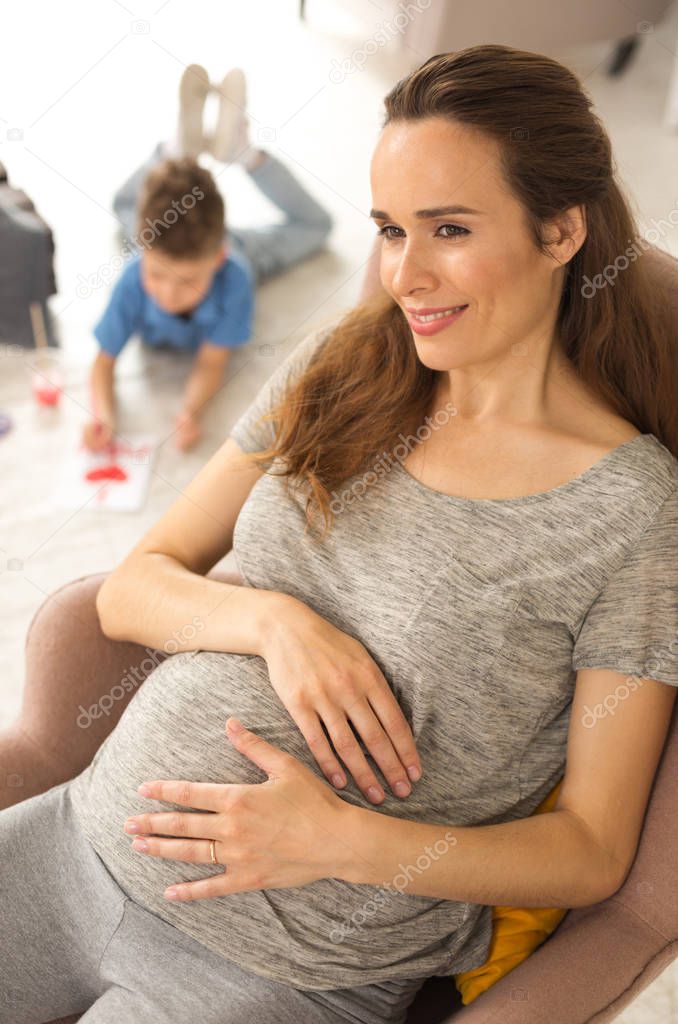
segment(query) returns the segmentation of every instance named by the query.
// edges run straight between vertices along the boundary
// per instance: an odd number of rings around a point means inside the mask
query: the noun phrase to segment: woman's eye
[[[457,225],[451,224],[444,224],[439,227],[438,231],[445,229],[452,229],[453,233],[440,235],[441,237],[448,238],[456,238],[470,233],[467,229]],[[393,231],[402,231],[402,229],[392,225],[386,225],[378,230],[377,235],[383,236],[387,239],[392,240],[401,236],[389,234]]]
[[[391,239],[394,237],[388,232],[393,231],[400,230],[391,225],[386,225],[377,230],[377,235],[386,237],[387,239]]]
[[[442,237],[457,237],[471,233],[467,229],[457,225],[451,224],[443,224],[439,230],[441,230],[444,228],[452,228],[455,234],[445,235]]]

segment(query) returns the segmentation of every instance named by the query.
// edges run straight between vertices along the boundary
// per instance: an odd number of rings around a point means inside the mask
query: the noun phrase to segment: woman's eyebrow
[[[482,215],[483,212],[478,210],[459,205],[446,206],[424,209],[415,212],[414,217],[421,219],[432,219],[447,215],[463,214],[474,215]],[[372,209],[369,216],[375,219],[379,219],[388,220],[393,219],[384,211]]]

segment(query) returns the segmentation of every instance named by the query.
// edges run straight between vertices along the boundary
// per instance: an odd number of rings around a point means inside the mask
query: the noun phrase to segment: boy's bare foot
[[[203,130],[203,115],[205,102],[210,86],[208,74],[204,67],[192,63],[185,69],[180,82],[179,95],[178,144],[182,155],[196,158],[205,150],[205,140]]]

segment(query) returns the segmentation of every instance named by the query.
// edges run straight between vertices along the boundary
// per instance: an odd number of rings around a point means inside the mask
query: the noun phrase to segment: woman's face
[[[552,343],[564,272],[555,261],[538,252],[528,231],[522,207],[500,177],[498,144],[468,128],[438,117],[414,122],[392,122],[383,129],[370,166],[374,209],[370,215],[384,231],[381,254],[381,282],[408,318],[418,356],[424,364],[435,370],[457,369],[496,360],[518,343]],[[585,237],[577,235],[576,248],[567,238],[550,250],[564,265]],[[464,304],[464,312],[423,323],[413,314],[431,310],[446,311]]]

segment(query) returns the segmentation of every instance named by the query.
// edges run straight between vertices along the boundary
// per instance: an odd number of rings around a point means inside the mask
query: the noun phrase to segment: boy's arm
[[[90,391],[92,419],[85,425],[83,439],[86,446],[93,450],[99,450],[105,447],[111,442],[115,429],[115,413],[114,370],[116,357],[100,349],[96,357],[90,373]]]
[[[219,389],[222,383],[224,371],[230,357],[231,349],[205,341],[201,344],[195,359],[185,388],[182,407],[177,419],[177,443],[180,448],[188,448],[197,440],[200,434],[199,421],[205,406],[211,398]]]
[[[93,330],[99,349],[90,374],[90,392],[92,420],[84,426],[83,437],[85,445],[94,450],[100,450],[106,447],[113,438],[115,426],[114,371],[115,361],[132,334],[139,329],[143,303],[143,293],[140,276],[140,259],[137,255],[125,268],[115,284],[105,309]]]
[[[204,406],[220,387],[224,371],[230,356],[231,350],[223,346],[215,345],[208,341],[201,344],[193,364],[190,375],[185,388],[182,411],[197,418],[201,415]]]

